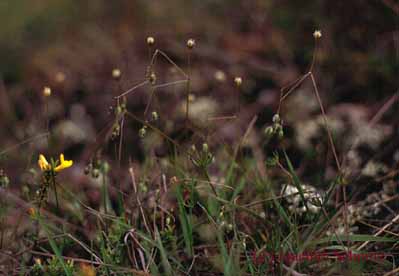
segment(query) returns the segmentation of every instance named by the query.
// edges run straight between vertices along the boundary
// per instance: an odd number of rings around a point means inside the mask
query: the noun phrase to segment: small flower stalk
[[[114,140],[120,136],[122,131],[121,126],[122,128],[123,119],[127,111],[126,104],[126,99],[127,98],[123,97],[121,102],[118,98],[117,103],[114,112],[115,117],[115,121],[112,128],[111,136],[111,140]]]
[[[56,175],[63,170],[67,169],[73,165],[73,160],[65,160],[64,154],[60,154],[60,159],[56,161],[52,160],[49,163],[46,158],[43,154],[39,154],[38,165],[42,172],[43,172],[43,176],[40,188],[37,192],[37,195],[39,199],[39,209],[47,193],[49,187],[52,186],[54,190],[57,206],[58,209],[58,199],[56,189]]]
[[[146,136],[147,130],[146,132],[147,126],[145,125],[139,130],[138,134],[141,139],[142,139]]]
[[[212,153],[210,152],[209,147],[207,143],[203,143],[205,144],[202,144],[202,150],[200,151],[199,152],[195,146],[196,145],[192,145],[189,151],[189,156],[193,164],[197,167],[205,169],[206,168],[214,162],[214,157]]]
[[[264,133],[267,138],[270,139],[275,136],[276,136],[280,139],[282,139],[284,136],[283,126],[283,122],[280,117],[279,114],[275,114],[273,117],[272,121],[273,123],[272,125],[265,128]]]

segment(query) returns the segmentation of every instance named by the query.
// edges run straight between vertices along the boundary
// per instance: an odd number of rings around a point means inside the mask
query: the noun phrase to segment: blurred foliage
[[[300,70],[305,70],[311,60],[312,46],[312,38],[309,34],[316,28],[322,29],[324,34],[321,56],[323,76],[327,83],[334,83],[334,94],[339,96],[343,100],[379,100],[378,95],[391,93],[398,70],[397,56],[393,39],[397,24],[395,11],[381,1],[304,1],[216,1],[212,0],[200,1],[135,1],[119,0],[110,2],[103,0],[94,1],[52,0],[37,1],[17,0],[5,0],[0,3],[0,14],[2,21],[0,28],[0,70],[6,82],[28,77],[25,72],[26,67],[37,53],[48,51],[56,45],[68,45],[71,41],[77,43],[94,30],[97,34],[91,40],[102,39],[100,32],[111,36],[111,41],[117,42],[130,34],[137,34],[144,37],[149,33],[166,40],[181,40],[190,35],[201,39],[200,43],[217,48],[236,48],[234,55],[249,54],[251,59],[265,57],[271,61],[277,60],[285,66],[299,66]],[[245,45],[239,45],[239,38],[247,38]],[[124,50],[123,46],[119,45],[117,49]],[[58,55],[51,58],[63,59]]]

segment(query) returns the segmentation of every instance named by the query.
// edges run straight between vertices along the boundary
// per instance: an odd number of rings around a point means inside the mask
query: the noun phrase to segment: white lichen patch
[[[322,115],[320,115],[315,119],[306,120],[297,122],[295,127],[296,139],[299,147],[304,150],[308,149],[312,144],[312,139],[320,137],[325,134],[326,122]],[[338,134],[342,134],[344,130],[344,124],[341,120],[333,118],[327,118],[327,122],[329,127],[333,133]]]
[[[384,173],[388,171],[388,169],[384,164],[376,162],[377,161],[370,160],[362,170],[362,175],[372,177],[376,176],[380,173]]]
[[[324,203],[323,202],[322,194],[313,187],[314,186],[302,184],[301,189],[303,193],[303,198],[302,197],[298,188],[289,184],[285,187],[283,187],[282,194],[283,196],[289,204],[288,209],[293,212],[298,213],[303,213],[309,210],[309,212],[316,213],[320,210],[320,206]],[[304,203],[303,199],[305,200]]]
[[[382,125],[375,124],[371,127],[367,122],[359,121],[354,126],[354,130],[351,140],[355,141],[354,145],[355,144],[364,144],[375,150],[376,150],[387,136],[391,134],[391,127]]]
[[[215,115],[218,108],[218,103],[213,99],[209,97],[199,97],[189,103],[189,116],[191,120],[193,120],[198,123],[206,123],[208,118]],[[186,101],[182,101],[180,104],[179,108],[179,112],[180,116],[185,116],[186,112]]]
[[[348,205],[346,210],[343,210],[344,214],[337,218],[336,224],[327,231],[327,235],[340,234],[346,234],[347,231],[349,234],[353,234],[357,232],[358,228],[356,225],[359,221],[374,217],[378,215],[381,211],[386,201],[390,199],[396,192],[397,185],[392,181],[388,181],[383,184],[383,188],[381,191],[377,192],[370,193],[365,199],[353,204]]]

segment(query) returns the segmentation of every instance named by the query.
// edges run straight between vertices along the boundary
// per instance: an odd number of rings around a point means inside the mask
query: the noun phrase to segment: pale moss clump
[[[207,119],[217,113],[218,108],[218,104],[215,100],[210,97],[199,97],[194,100],[190,101],[190,119],[194,121],[199,124],[207,124]],[[184,116],[186,111],[186,103],[187,102],[183,101],[180,103],[179,110],[179,116]]]
[[[316,190],[313,186],[309,185],[302,184],[301,187],[303,194],[304,200],[305,198],[306,204],[303,200],[299,189],[295,186],[289,184],[284,186],[282,191],[285,199],[289,205],[288,209],[293,212],[300,214],[304,213],[308,210],[312,213],[316,213],[320,210],[320,206],[323,204],[323,200],[322,193]]]

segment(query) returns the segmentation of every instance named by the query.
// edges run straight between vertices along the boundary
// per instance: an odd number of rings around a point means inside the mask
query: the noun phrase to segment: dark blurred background
[[[113,97],[144,80],[149,59],[146,38],[153,35],[156,47],[161,49],[184,70],[188,70],[186,42],[190,37],[197,41],[192,58],[193,95],[214,115],[228,115],[236,112],[236,91],[233,81],[235,76],[243,77],[243,86],[239,94],[243,119],[259,114],[257,124],[259,128],[270,122],[278,103],[279,89],[308,70],[314,48],[313,30],[320,29],[323,35],[320,41],[315,72],[323,101],[328,110],[351,103],[351,110],[358,110],[369,120],[398,89],[398,21],[399,3],[391,0],[311,1],[260,0],[240,1],[236,0],[166,1],[136,1],[21,0],[2,0],[0,4],[0,119],[2,127],[0,133],[2,155],[0,166],[11,172],[23,162],[25,168],[30,166],[39,151],[54,155],[63,150],[76,159],[81,156],[87,144],[96,142],[95,136],[112,121],[108,108],[114,103]],[[307,81],[284,108],[288,124],[320,113]],[[159,92],[151,110],[156,110],[164,117],[178,120],[181,102],[184,98],[184,87],[169,87]],[[139,149],[137,133],[140,124],[132,122],[127,125],[125,144],[129,155],[139,159],[143,152]],[[33,145],[14,148],[12,146],[46,131],[46,116],[56,137],[50,150],[39,138]],[[141,89],[128,97],[128,109],[141,116],[149,98],[148,91]],[[157,64],[159,82],[166,82],[180,79],[177,73],[161,58]],[[42,90],[45,85],[51,87],[53,91],[46,114]],[[383,120],[396,124],[397,106],[387,111]],[[114,80],[111,73],[115,67],[121,69],[122,77],[118,82]],[[204,111],[200,105],[196,110],[200,113]]]

